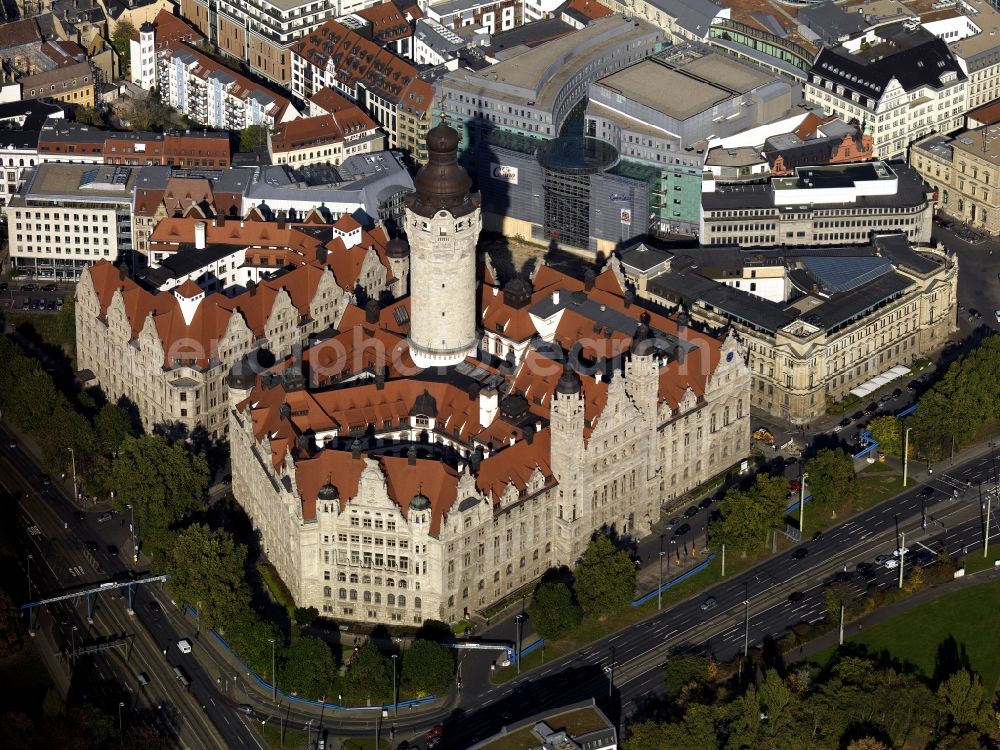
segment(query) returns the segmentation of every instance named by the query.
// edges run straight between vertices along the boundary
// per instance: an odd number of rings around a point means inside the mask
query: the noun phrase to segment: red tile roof
[[[301,118],[284,123],[277,128],[277,132],[272,135],[271,146],[273,152],[286,152],[329,143],[340,142],[349,137],[360,137],[367,134],[373,134],[377,128],[376,123],[355,105],[348,109],[343,109],[334,114],[327,114],[315,117]]]
[[[391,2],[387,1],[380,4],[356,11],[355,14],[371,22],[372,32],[374,37],[384,43],[407,38],[412,34],[412,29],[404,14]]]

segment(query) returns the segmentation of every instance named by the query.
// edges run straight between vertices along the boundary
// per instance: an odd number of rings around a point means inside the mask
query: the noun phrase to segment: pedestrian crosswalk
[[[69,567],[68,571],[71,576],[77,577],[85,575],[85,569],[81,566],[75,566],[73,567]]]

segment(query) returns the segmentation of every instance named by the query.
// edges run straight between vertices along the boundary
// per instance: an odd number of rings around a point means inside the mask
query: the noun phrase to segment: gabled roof
[[[10,21],[0,24],[0,50],[29,44],[42,40],[42,35],[34,18],[26,18],[15,21]]]
[[[350,108],[341,110],[333,114],[327,114],[314,117],[293,119],[279,126],[271,138],[271,150],[280,153],[329,143],[342,142],[345,138],[373,132],[377,129],[376,123],[355,105]]]

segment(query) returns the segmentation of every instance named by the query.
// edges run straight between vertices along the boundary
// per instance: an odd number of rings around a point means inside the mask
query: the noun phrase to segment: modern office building
[[[830,402],[840,401],[852,391],[896,367],[904,367],[939,350],[956,328],[958,258],[942,249],[912,247],[904,234],[877,235],[869,246],[789,249],[702,248],[675,254],[641,243],[620,253],[624,272],[639,294],[673,311],[685,310],[695,324],[710,330],[733,329],[746,347],[752,381],[750,403],[780,419],[805,425],[824,415]]]
[[[740,461],[749,449],[749,373],[733,335],[723,340],[692,330],[683,316],[675,320],[643,309],[626,293],[614,268],[580,281],[543,265],[532,280],[515,279],[502,288],[476,276],[474,248],[480,225],[478,201],[456,159],[459,134],[439,125],[428,134],[429,166],[419,173],[406,212],[412,295],[381,310],[375,305],[344,316],[338,334],[258,377],[238,367],[229,383],[233,492],[260,533],[261,545],[300,606],[311,606],[340,621],[414,625],[431,618],[453,623],[531,584],[552,566],[573,564],[602,526],[638,536],[649,534],[663,500],[682,493]],[[463,352],[470,324],[481,347],[451,366],[444,364],[458,341]],[[439,357],[439,367],[416,368],[417,355]],[[482,350],[488,338],[501,340],[501,356]],[[434,275],[443,284],[418,282]]]
[[[903,163],[874,162],[797,168],[793,177],[774,177],[763,183],[740,183],[720,184],[706,178],[702,195],[700,239],[702,245],[740,245],[748,247],[801,246],[867,244],[874,233],[901,232],[914,244],[929,243],[934,205],[934,192],[913,168]]]
[[[132,193],[137,168],[121,166],[99,166],[82,164],[42,163],[29,174],[24,184],[8,205],[9,251],[12,271],[38,277],[76,279],[85,268],[102,259],[112,261],[131,248],[131,215]]]
[[[990,125],[971,130],[963,131],[953,136],[931,135],[915,143],[910,149],[910,164],[935,191],[938,207],[950,216],[993,234],[1000,233],[1000,132],[1000,125]]]
[[[913,141],[931,132],[948,132],[961,127],[966,104],[968,76],[946,43],[914,22],[900,22],[877,26],[835,47],[826,47],[821,50],[809,72],[804,94],[807,99],[848,122],[856,119],[872,137],[875,156],[885,159],[904,157]]]

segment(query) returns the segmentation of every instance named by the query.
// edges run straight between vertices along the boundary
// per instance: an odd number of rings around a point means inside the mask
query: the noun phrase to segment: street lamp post
[[[615,662],[615,646],[610,646],[610,663],[608,669],[609,680],[608,689],[608,697],[611,698],[613,690],[613,685]]]
[[[124,706],[124,702],[119,701],[118,706],[119,732],[120,736],[123,730],[122,719],[122,709]]]
[[[78,498],[77,480],[75,462],[75,452],[73,447],[67,447],[67,449],[71,454],[72,475],[73,481],[73,500],[74,504]]]
[[[808,478],[808,472],[802,472],[800,482],[800,536],[804,536],[805,531],[804,526],[804,509],[805,493],[806,481]]]
[[[523,613],[518,613],[514,618],[517,632],[516,645],[516,652],[515,656],[516,664],[516,673],[520,674],[521,637],[522,628],[522,624],[524,617]]]
[[[903,479],[902,483],[904,488],[907,486],[908,466],[908,439],[909,433],[913,428],[910,426],[906,426],[904,430],[903,472]]]
[[[275,648],[275,638],[267,638],[271,645],[272,655],[272,672],[271,676],[272,682],[272,699],[275,704],[277,701],[276,693],[277,689],[276,671]]]
[[[30,575],[30,563],[33,558],[32,554],[28,553],[26,557],[26,575],[27,579],[28,599],[29,603],[32,599],[32,585]]]
[[[136,536],[134,517],[134,508],[132,504],[128,504],[126,507],[130,510],[130,530],[133,547],[133,565],[138,564],[138,554]],[[113,491],[112,496],[113,498]]]
[[[657,607],[659,611],[662,606],[663,567],[664,550],[663,549],[664,535],[661,534],[659,540],[660,544],[659,553],[659,570],[657,596]],[[30,584],[29,586],[29,599],[30,597]]]
[[[392,666],[393,688],[394,710],[394,717],[398,717],[398,697],[396,683],[396,666],[398,655],[396,654],[391,654]]]
[[[77,630],[77,626],[73,625],[71,627],[71,655],[75,663],[75,634]]]

